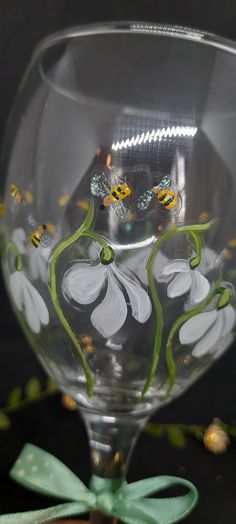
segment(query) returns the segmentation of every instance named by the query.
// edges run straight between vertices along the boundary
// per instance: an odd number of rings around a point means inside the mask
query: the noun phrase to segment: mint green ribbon
[[[165,476],[154,477],[128,484],[124,481],[100,478],[93,474],[89,490],[78,477],[54,456],[31,444],[26,444],[10,473],[11,478],[27,488],[42,494],[59,498],[68,502],[45,509],[5,515],[0,516],[0,524],[38,524],[58,518],[77,516],[92,511],[100,511],[105,514],[117,518],[126,524],[172,524],[178,522],[189,514],[196,504],[198,497],[197,491],[192,483],[182,478]],[[177,485],[183,486],[189,490],[187,494],[173,498],[152,499],[144,497],[159,491]]]

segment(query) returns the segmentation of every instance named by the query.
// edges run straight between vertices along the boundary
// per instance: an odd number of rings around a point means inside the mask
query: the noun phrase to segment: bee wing
[[[109,206],[107,209],[108,214],[116,220],[120,222],[124,223],[132,221],[133,214],[131,210],[126,206],[124,204],[122,201],[121,201]]]
[[[149,208],[149,206],[150,206],[154,196],[154,193],[152,189],[149,189],[140,196],[137,200],[137,208],[142,211],[143,211]]]
[[[30,228],[37,229],[37,228],[40,224],[39,223],[36,219],[32,214],[29,214],[27,218],[28,226],[29,224]]]
[[[104,198],[109,193],[109,189],[106,184],[105,182],[104,175],[99,173],[95,173],[92,177],[90,184],[90,189],[93,196],[98,196]]]
[[[45,248],[51,246],[52,246],[56,243],[54,239],[45,234],[43,234],[40,242],[40,245]]]

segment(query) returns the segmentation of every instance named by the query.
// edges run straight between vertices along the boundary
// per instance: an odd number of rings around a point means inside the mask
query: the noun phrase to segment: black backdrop
[[[3,137],[8,116],[19,82],[35,45],[41,38],[50,33],[70,26],[98,21],[127,19],[186,25],[214,32],[236,40],[236,2],[231,0],[60,0],[0,0],[0,143]],[[29,407],[13,416],[11,429],[0,433],[0,513],[47,507],[49,503],[46,499],[22,489],[8,479],[7,473],[24,443],[28,441],[40,446],[53,453],[75,471],[86,482],[89,478],[89,459],[85,428],[76,413],[72,414],[61,407],[60,398],[56,396]],[[157,440],[143,434],[140,438],[130,465],[128,480],[132,480],[158,474],[183,474],[198,486],[200,494],[200,500],[197,510],[185,521],[191,524],[234,524],[236,520],[236,444],[232,442],[226,454],[217,457],[206,451],[201,442],[189,437],[187,449],[180,451],[170,446],[166,440]],[[161,422],[209,423],[215,415],[231,424],[236,424],[236,361],[235,344],[219,362],[189,391],[183,397],[155,415],[152,421]],[[32,376],[38,376],[43,383],[45,376],[24,338],[11,311],[1,280],[0,282],[0,331],[1,335],[0,382],[0,406],[4,405],[7,393],[15,384],[23,384]]]

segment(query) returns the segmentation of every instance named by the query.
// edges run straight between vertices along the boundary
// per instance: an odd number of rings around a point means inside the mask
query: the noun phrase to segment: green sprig
[[[212,220],[205,224],[197,224],[185,226],[181,226],[167,232],[160,237],[154,244],[147,261],[146,266],[149,287],[154,308],[156,316],[156,327],[154,341],[154,347],[153,351],[152,364],[150,369],[144,386],[141,395],[142,399],[153,383],[156,370],[158,365],[161,348],[164,323],[164,317],[162,308],[156,287],[153,270],[155,259],[163,244],[172,237],[179,234],[190,234],[195,246],[197,255],[197,262],[200,262],[201,252],[201,241],[198,235],[207,231],[211,228],[215,221]],[[170,375],[171,377],[173,373],[173,364],[171,360],[170,355],[167,362]],[[196,256],[195,260],[192,265],[196,264]]]
[[[81,226],[75,232],[65,239],[58,243],[51,257],[49,282],[50,290],[53,303],[58,316],[76,349],[79,356],[81,365],[85,375],[87,383],[87,393],[90,398],[92,394],[93,382],[93,377],[77,337],[73,331],[69,323],[65,317],[59,302],[57,291],[56,274],[56,265],[59,257],[65,250],[82,237],[87,237],[97,242],[102,249],[104,249],[108,247],[105,241],[101,236],[90,230],[94,217],[94,202],[91,200],[87,215]]]

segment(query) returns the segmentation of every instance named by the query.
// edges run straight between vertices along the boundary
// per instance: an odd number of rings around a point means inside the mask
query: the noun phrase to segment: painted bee
[[[5,204],[4,203],[0,203],[0,218],[4,216],[5,212]]]
[[[22,203],[23,199],[27,204],[32,204],[33,202],[33,197],[30,191],[22,191],[16,184],[12,183],[10,186],[10,194],[17,204],[18,203]]]
[[[155,186],[148,190],[139,197],[137,201],[137,208],[141,211],[147,210],[150,206],[155,196],[159,203],[166,209],[171,209],[177,206],[178,200],[178,191],[175,185],[171,181],[170,177],[164,176],[159,185]]]
[[[109,207],[110,211],[115,215],[116,215],[119,220],[123,222],[129,221],[129,218],[132,214],[130,210],[123,204],[122,200],[123,200],[132,194],[131,189],[124,180],[121,179],[114,168],[108,167],[102,171],[98,170],[94,173],[91,179],[90,188],[92,195],[98,197],[102,198],[102,204],[100,205],[100,209],[103,210]]]
[[[38,249],[39,245],[42,245],[45,247],[50,244],[51,244],[52,240],[53,239],[49,238],[47,234],[48,234],[52,235],[56,230],[55,226],[52,224],[42,224],[37,226],[36,223],[35,219],[31,216],[30,218],[29,216],[29,221],[32,226],[36,228],[29,236],[29,241],[31,245]]]
[[[104,209],[107,206],[111,204],[115,204],[121,200],[122,200],[131,194],[131,190],[127,185],[126,183],[123,183],[111,188],[110,192],[108,197],[103,199],[103,203],[100,207],[100,209]]]
[[[23,201],[23,194],[21,190],[19,189],[17,185],[12,183],[10,186],[10,193],[12,197],[15,201],[15,202],[20,203]]]

